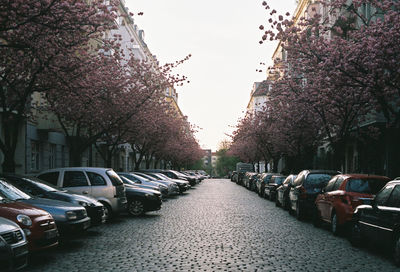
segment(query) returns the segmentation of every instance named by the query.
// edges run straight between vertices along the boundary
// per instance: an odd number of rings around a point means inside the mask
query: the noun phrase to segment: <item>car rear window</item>
[[[326,186],[329,181],[332,177],[332,175],[320,173],[321,174],[314,173],[316,174],[309,174],[306,179],[304,183],[304,187],[307,188],[322,188]]]
[[[276,183],[274,184],[280,185],[282,184],[286,177],[275,177],[272,182],[272,179],[270,182]]]
[[[123,185],[123,183],[121,179],[118,175],[118,174],[113,171],[113,170],[110,170],[106,171],[107,176],[109,177],[111,181],[114,186],[119,186]]]
[[[346,186],[346,190],[349,192],[353,192],[371,194],[375,194],[381,190],[387,182],[386,180],[378,179],[357,179],[353,178],[348,181]]]
[[[59,171],[54,171],[56,172],[50,172],[38,175],[38,178],[47,182],[53,185],[57,185],[58,181],[59,173]]]
[[[86,172],[87,176],[88,175],[90,182],[92,186],[102,186],[106,185],[106,180],[99,174],[92,172]]]

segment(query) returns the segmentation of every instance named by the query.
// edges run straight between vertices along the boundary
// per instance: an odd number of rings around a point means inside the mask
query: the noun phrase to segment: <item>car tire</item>
[[[105,220],[106,222],[110,221],[113,217],[113,212],[111,206],[109,204],[102,202],[102,205],[103,203],[105,210],[104,208]]]
[[[313,226],[317,228],[321,227],[322,223],[322,220],[319,214],[319,212],[317,208],[315,208],[313,212],[312,220]]]
[[[133,216],[138,216],[143,215],[145,210],[144,209],[144,203],[140,200],[130,200],[128,204],[128,213]]]
[[[280,207],[281,205],[277,196],[275,200],[275,205],[276,207]]]
[[[283,204],[282,202],[282,207],[284,210],[288,210],[289,209],[289,205],[288,200],[284,199],[286,198],[284,196],[282,200]]]
[[[394,248],[393,255],[394,261],[397,267],[398,266],[399,268],[400,264],[400,236],[398,235],[395,236],[397,237],[394,244]]]
[[[300,205],[298,201],[297,200],[296,207],[296,214],[295,214],[297,219],[301,221],[302,219],[303,221],[303,210],[302,210]]]
[[[338,224],[337,216],[335,212],[333,210],[333,213],[331,219],[331,228],[330,228],[332,233],[334,234],[332,235],[338,236],[340,233],[340,226]]]

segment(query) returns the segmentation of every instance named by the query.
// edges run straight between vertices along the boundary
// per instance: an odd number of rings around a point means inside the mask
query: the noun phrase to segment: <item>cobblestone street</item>
[[[166,201],[159,212],[152,212],[141,218],[134,218],[123,216],[108,224],[91,229],[85,236],[64,242],[59,248],[51,252],[41,253],[33,256],[30,266],[25,271],[201,271],[384,271],[397,271],[391,259],[370,250],[353,248],[345,238],[335,237],[327,230],[314,228],[310,222],[300,222],[283,210],[275,207],[274,203],[259,197],[254,193],[227,180],[215,180],[204,181],[184,195]]]

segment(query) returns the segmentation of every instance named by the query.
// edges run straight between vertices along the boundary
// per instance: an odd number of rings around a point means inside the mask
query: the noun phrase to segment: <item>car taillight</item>
[[[307,198],[307,193],[305,192],[307,192],[305,188],[302,186],[299,188],[299,197],[305,199]]]

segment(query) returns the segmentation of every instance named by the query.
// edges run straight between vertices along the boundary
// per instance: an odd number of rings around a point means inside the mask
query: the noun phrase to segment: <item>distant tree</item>
[[[235,156],[229,155],[228,149],[227,149],[225,145],[223,148],[218,150],[216,153],[218,157],[216,164],[216,171],[219,176],[227,176],[230,171],[234,171],[236,168],[236,163],[240,162],[239,158]]]

